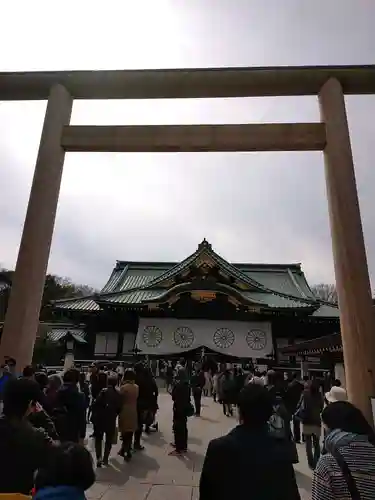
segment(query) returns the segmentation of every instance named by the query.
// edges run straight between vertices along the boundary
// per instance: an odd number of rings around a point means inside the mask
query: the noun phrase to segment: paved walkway
[[[131,463],[127,465],[117,454],[119,446],[114,447],[110,461],[110,467],[97,470],[97,481],[87,494],[89,500],[122,500],[127,498],[133,500],[198,500],[198,487],[201,469],[207,444],[211,439],[227,433],[236,423],[236,419],[223,416],[220,405],[213,403],[210,398],[204,398],[201,418],[189,418],[189,453],[183,458],[167,456],[171,448],[169,444],[172,439],[172,410],[171,399],[168,394],[161,394],[159,398],[160,409],[158,413],[159,432],[144,437],[145,451],[136,453]],[[306,464],[305,453],[301,446],[300,451],[300,462],[296,467],[296,472],[302,499],[310,500],[311,474]],[[89,448],[93,445],[90,439]]]

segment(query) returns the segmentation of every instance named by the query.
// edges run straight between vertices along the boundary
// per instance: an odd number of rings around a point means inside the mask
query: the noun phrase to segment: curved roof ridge
[[[202,243],[199,245],[197,250],[178,265],[143,286],[142,289],[148,289],[156,283],[160,282],[174,275],[173,270],[181,265],[181,269],[189,263],[194,261],[194,260],[201,252],[206,251],[210,254],[217,263],[226,266],[234,267],[235,266],[224,259],[212,249],[212,246],[204,239]],[[317,306],[318,308],[318,302],[314,299],[306,297],[298,297],[271,289],[244,274],[241,270],[234,268],[240,279],[254,286],[259,290],[290,299],[297,299],[301,302]]]
[[[236,267],[256,267],[269,269],[276,268],[281,268],[286,270],[291,268],[301,270],[302,265],[303,264],[299,262],[285,263],[274,263],[252,262],[248,263],[242,262],[235,262],[231,264]]]
[[[264,287],[264,291],[272,295],[278,296],[284,298],[289,299],[314,306],[318,309],[320,302],[309,298],[298,297],[280,292]],[[105,299],[108,297],[119,295],[124,295],[136,292],[137,291],[147,291],[149,286],[145,285],[140,287],[131,288],[121,291],[108,292],[103,294],[101,293],[92,300]],[[243,291],[234,289],[235,290],[243,296]],[[166,294],[170,289],[165,291]],[[245,300],[247,298],[244,296]]]
[[[303,294],[305,296],[298,296],[285,293],[269,288],[255,280],[249,277],[240,270],[234,267],[234,264],[229,263],[213,250],[211,245],[204,239],[199,245],[196,251],[170,269],[141,286],[137,287],[134,287],[121,291],[122,290],[103,293],[99,293],[101,297],[103,295],[108,296],[149,289],[167,279],[169,279],[179,272],[196,259],[200,253],[206,250],[216,263],[225,267],[234,268],[235,274],[240,279],[253,286],[260,291],[268,293],[285,298],[290,299],[297,300],[304,303],[315,306],[317,309],[319,306],[319,302],[314,298],[310,298]],[[299,285],[296,289],[299,290]]]
[[[319,305],[318,301],[311,298],[305,297],[297,297],[292,295],[277,291],[269,289],[267,289],[268,292],[285,298],[293,299],[297,299],[298,301],[310,304],[313,304],[318,307]]]
[[[264,286],[255,280],[245,275],[241,270],[236,268],[235,266],[224,259],[212,249],[211,245],[205,238],[198,246],[196,251],[181,262],[144,285],[144,288],[150,288],[156,284],[171,278],[180,272],[197,258],[201,253],[207,252],[219,266],[226,267],[228,271],[232,273],[232,275],[253,286],[261,290],[265,290]]]
[[[107,282],[101,290],[100,293],[102,292],[106,293],[107,291],[114,291],[122,280],[122,279],[124,275],[127,271],[129,266],[127,265],[121,268],[117,268],[117,264],[116,266],[113,270]],[[113,288],[113,290],[110,290],[110,288]]]
[[[73,301],[91,299],[95,301],[99,294],[100,296],[100,291],[99,293],[95,293],[90,295],[77,296],[73,297],[69,297],[58,299],[49,302],[52,304],[68,302]]]
[[[157,296],[151,300],[158,300],[171,294],[174,292],[178,293],[186,291],[192,291],[188,288],[193,282],[188,282],[184,283],[178,284],[168,289],[163,291]],[[225,290],[228,289],[228,294],[231,290],[235,294],[241,296],[245,301],[255,303],[261,305],[268,306],[264,301],[257,299],[249,299],[248,297],[244,296],[241,290],[238,290],[226,284],[220,283],[217,290],[220,292],[220,288]],[[211,289],[207,289],[209,292]],[[212,290],[214,290],[213,286]]]

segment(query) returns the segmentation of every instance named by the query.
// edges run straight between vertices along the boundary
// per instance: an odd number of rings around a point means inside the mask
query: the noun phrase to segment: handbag
[[[334,450],[330,450],[330,452],[336,461],[342,473],[348,488],[352,500],[361,500],[361,496],[357,487],[356,483],[346,462],[344,458],[337,448],[332,449]]]

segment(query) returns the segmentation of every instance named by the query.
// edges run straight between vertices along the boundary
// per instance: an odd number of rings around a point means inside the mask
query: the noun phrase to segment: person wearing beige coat
[[[131,458],[131,446],[134,432],[137,430],[138,423],[137,406],[137,402],[139,391],[138,385],[135,382],[135,372],[130,369],[126,369],[124,375],[123,382],[120,389],[120,394],[122,398],[122,404],[119,416],[118,424],[122,439],[122,447],[119,453],[128,462]]]

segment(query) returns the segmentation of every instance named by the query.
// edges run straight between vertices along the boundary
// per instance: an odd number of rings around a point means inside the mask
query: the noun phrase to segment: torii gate
[[[340,67],[303,67],[93,71],[0,73],[0,100],[48,100],[44,123],[30,196],[0,349],[0,356],[8,355],[17,359],[19,369],[30,362],[38,326],[41,301],[49,256],[64,161],[65,151],[129,152],[248,151],[323,150],[336,281],[340,310],[341,331],[349,397],[372,422],[370,397],[375,397],[375,338],[373,308],[345,105],[344,94],[375,94],[375,66],[346,66]],[[279,124],[135,126],[69,126],[73,99],[150,99],[273,96],[292,96],[317,94],[320,104],[322,123]]]

